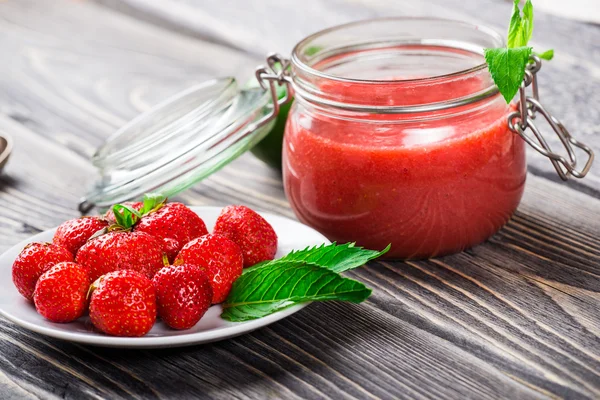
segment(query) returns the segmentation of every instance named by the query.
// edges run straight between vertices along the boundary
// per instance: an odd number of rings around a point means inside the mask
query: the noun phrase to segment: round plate
[[[12,263],[26,244],[32,242],[51,242],[55,228],[36,235],[18,244],[0,256],[0,315],[27,329],[55,338],[91,345],[111,347],[142,348],[177,347],[218,341],[246,333],[270,324],[297,312],[308,304],[298,305],[256,320],[238,323],[226,321],[220,318],[221,306],[216,304],[210,308],[197,325],[188,330],[172,330],[159,320],[146,336],[138,338],[112,337],[99,332],[93,328],[88,317],[83,317],[71,323],[63,324],[49,322],[37,313],[32,303],[24,299],[17,291],[12,282]],[[298,222],[282,217],[266,213],[260,213],[274,228],[278,236],[278,249],[276,257],[281,257],[294,250],[329,242],[325,237],[313,229]],[[208,227],[212,228],[221,210],[217,207],[190,207],[202,218]]]

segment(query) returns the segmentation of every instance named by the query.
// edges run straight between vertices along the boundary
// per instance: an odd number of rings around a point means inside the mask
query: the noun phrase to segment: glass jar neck
[[[391,18],[365,21],[344,25],[319,32],[305,39],[295,47],[292,57],[292,77],[296,97],[322,107],[334,108],[351,112],[390,114],[407,114],[457,111],[465,107],[497,96],[498,92],[488,72],[483,55],[483,48],[503,46],[503,39],[491,30],[461,22],[429,18]]]

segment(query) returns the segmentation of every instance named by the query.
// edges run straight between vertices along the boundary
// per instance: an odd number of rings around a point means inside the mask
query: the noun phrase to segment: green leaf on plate
[[[525,69],[532,51],[531,47],[518,47],[516,48],[501,48],[485,49],[484,55],[491,75],[500,92],[508,103],[513,99],[519,88],[523,80]]]
[[[300,250],[296,250],[281,258],[276,260],[260,263],[244,270],[244,274],[257,268],[262,268],[268,265],[291,262],[292,261],[318,265],[339,273],[359,267],[374,259],[379,257],[389,251],[390,245],[381,251],[370,250],[357,246],[353,243],[348,243],[340,245],[333,244],[310,247]]]
[[[300,303],[315,301],[326,301],[333,300],[359,303],[365,300],[371,294],[371,290],[360,282],[341,276],[332,270],[302,261],[290,261],[271,264],[249,271],[236,280],[226,301],[223,305],[223,312],[221,317],[227,320],[237,322],[260,318]]]

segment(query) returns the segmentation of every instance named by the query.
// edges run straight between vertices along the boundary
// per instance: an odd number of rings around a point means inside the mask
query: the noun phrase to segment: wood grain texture
[[[282,321],[248,335],[215,344],[178,349],[137,351],[104,349],[77,345],[40,336],[0,319],[0,398],[123,398],[316,399],[471,398],[475,399],[600,398],[600,218],[600,202],[590,195],[530,174],[523,202],[507,226],[486,243],[464,253],[428,261],[376,262],[348,274],[374,288],[374,294],[364,305],[314,304]],[[0,46],[11,58],[0,66],[0,130],[10,131],[16,138],[15,152],[0,183],[0,252],[27,237],[77,215],[74,207],[94,173],[87,160],[95,147],[119,125],[157,101],[197,80],[226,73],[240,76],[257,61],[254,56],[231,48],[181,36],[87,2],[12,0],[0,2]],[[179,200],[196,205],[242,204],[292,217],[278,176],[248,154],[180,196]],[[360,2],[352,2],[344,10],[366,10]],[[491,11],[481,8],[481,19],[492,19]],[[314,2],[324,9],[342,5]]]

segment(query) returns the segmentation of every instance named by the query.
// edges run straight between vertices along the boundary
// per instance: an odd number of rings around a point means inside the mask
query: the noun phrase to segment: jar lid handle
[[[257,81],[264,90],[269,90],[273,106],[271,111],[262,118],[254,123],[254,129],[257,129],[267,124],[275,119],[279,112],[281,106],[291,101],[293,97],[290,72],[290,60],[283,57],[276,53],[271,53],[266,58],[268,66],[261,66],[257,67],[255,74]],[[287,90],[285,96],[279,99],[276,85],[281,86],[285,85]]]
[[[538,56],[532,55],[526,69],[524,78],[519,90],[520,99],[517,110],[508,115],[508,125],[511,131],[518,134],[533,148],[541,154],[549,158],[561,179],[567,180],[572,176],[576,178],[583,178],[589,171],[594,159],[594,154],[590,147],[576,140],[559,120],[554,116],[540,103],[537,77],[537,73],[541,68],[542,62]],[[566,157],[553,151],[534,121],[538,114],[542,115],[557,135],[567,153]],[[583,168],[577,170],[577,156],[574,148],[579,148],[587,154],[587,160]],[[527,96],[525,89],[531,85],[533,96]],[[530,135],[526,134],[527,127],[533,133],[537,142]]]

